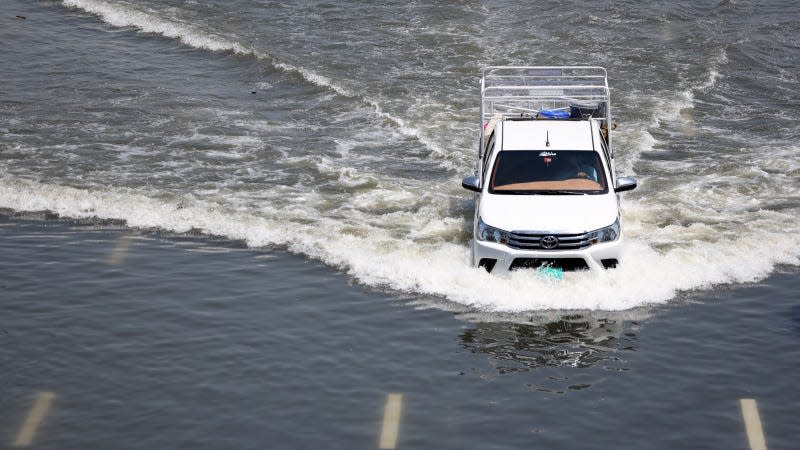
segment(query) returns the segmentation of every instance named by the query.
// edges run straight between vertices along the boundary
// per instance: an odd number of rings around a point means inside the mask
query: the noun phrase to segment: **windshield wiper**
[[[562,190],[539,190],[535,191],[527,191],[531,194],[548,195],[585,195],[585,193],[572,191]]]
[[[491,193],[503,195],[588,195],[588,192],[580,192],[564,190],[495,190]]]

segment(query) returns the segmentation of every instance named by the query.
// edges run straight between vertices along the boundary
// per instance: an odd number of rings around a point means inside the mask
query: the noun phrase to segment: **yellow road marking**
[[[134,236],[129,235],[125,235],[120,238],[117,243],[115,247],[112,251],[109,261],[110,265],[120,265],[123,261],[129,248],[131,242]]]
[[[33,442],[37,429],[43,420],[51,405],[56,395],[51,392],[40,392],[34,404],[13,445],[16,447],[27,447]]]
[[[396,449],[402,405],[402,394],[389,394],[386,403],[384,413],[382,429],[379,449]]]
[[[767,449],[761,421],[759,415],[757,407],[756,400],[752,399],[741,399],[740,402],[747,435],[751,450],[765,450]]]

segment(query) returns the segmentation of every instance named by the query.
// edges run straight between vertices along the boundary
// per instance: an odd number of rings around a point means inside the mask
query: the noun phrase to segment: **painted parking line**
[[[379,449],[396,449],[402,405],[402,394],[393,393],[388,395],[385,407]]]
[[[765,450],[767,449],[761,421],[759,415],[757,404],[755,399],[741,399],[740,402],[747,435],[751,450]]]
[[[119,239],[110,256],[109,261],[110,265],[119,265],[123,262],[126,255],[130,246],[130,244],[133,239],[133,235],[124,235]]]
[[[56,394],[50,392],[40,392],[21,429],[13,445],[15,447],[26,447],[32,444],[37,430],[51,406]]]

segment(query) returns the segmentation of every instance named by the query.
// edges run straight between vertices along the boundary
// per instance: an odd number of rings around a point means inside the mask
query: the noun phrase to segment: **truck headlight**
[[[507,244],[509,240],[509,232],[490,226],[483,222],[479,216],[478,231],[475,237],[481,241],[486,241]]]
[[[589,240],[592,245],[600,243],[614,241],[618,239],[620,235],[620,226],[619,219],[618,217],[614,224],[588,233]]]

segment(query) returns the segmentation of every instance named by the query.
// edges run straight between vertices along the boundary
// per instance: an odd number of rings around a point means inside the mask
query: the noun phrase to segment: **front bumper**
[[[621,237],[615,241],[594,245],[587,248],[575,250],[522,250],[514,249],[502,244],[491,242],[472,240],[473,250],[473,266],[481,266],[493,273],[503,273],[519,268],[534,267],[544,265],[563,268],[567,270],[578,270],[582,269],[599,270],[616,267],[621,261],[623,238]]]

